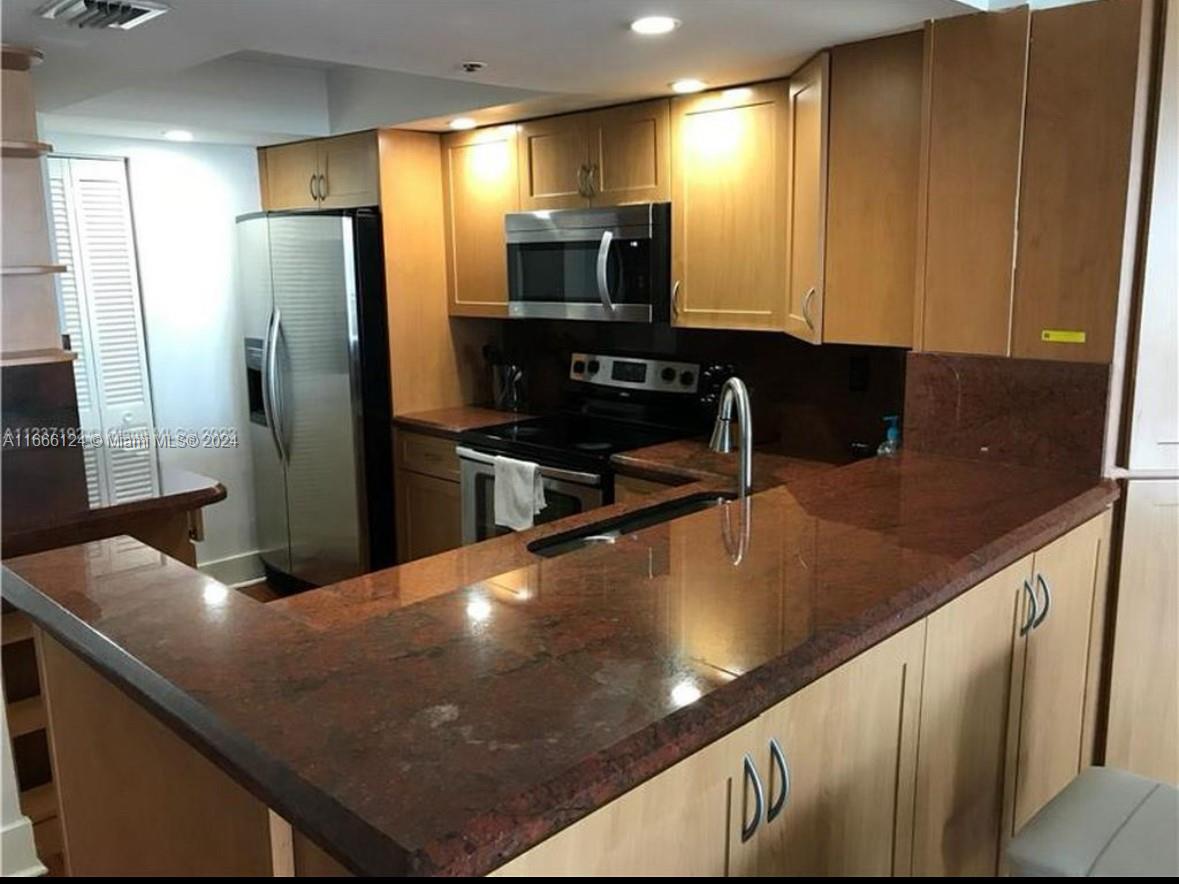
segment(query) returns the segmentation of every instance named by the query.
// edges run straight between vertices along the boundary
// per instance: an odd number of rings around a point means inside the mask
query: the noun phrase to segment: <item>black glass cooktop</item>
[[[460,444],[483,451],[496,453],[555,466],[578,466],[602,470],[613,454],[686,437],[692,434],[684,429],[578,414],[562,413],[469,431],[461,435]]]

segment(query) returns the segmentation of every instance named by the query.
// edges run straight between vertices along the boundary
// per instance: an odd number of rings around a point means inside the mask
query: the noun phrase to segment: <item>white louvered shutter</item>
[[[138,434],[146,441],[152,438],[154,430],[138,280],[138,267],[132,226],[125,164],[121,160],[64,159],[69,171],[66,200],[74,261],[71,272],[75,303],[79,305],[78,325],[83,331],[87,375],[93,381],[86,394],[97,415],[106,438],[114,431]],[[100,457],[102,485],[111,503],[125,502],[158,493],[159,481],[155,451],[150,443],[141,448],[127,449],[105,446]],[[63,282],[63,304],[71,296]],[[79,404],[83,395],[79,380]]]
[[[79,264],[77,245],[77,223],[75,218],[69,160],[61,157],[50,157],[47,164],[50,222],[56,259],[68,269],[56,277],[62,309],[64,331],[69,335],[71,349],[78,355],[73,364],[80,428],[88,433],[102,433],[97,380],[91,356],[90,328],[87,305],[79,290],[79,282],[75,272]],[[100,448],[88,448],[83,453],[90,505],[101,505],[110,501],[107,485],[106,457]]]

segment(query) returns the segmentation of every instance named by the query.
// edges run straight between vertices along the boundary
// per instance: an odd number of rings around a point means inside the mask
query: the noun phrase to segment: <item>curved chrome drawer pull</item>
[[[772,822],[785,807],[790,793],[790,777],[789,768],[780,744],[776,738],[771,738],[770,743],[771,762],[772,768],[777,768],[779,779],[781,783],[780,794],[771,802],[766,814],[766,823]]]
[[[1026,621],[1022,624],[1019,634],[1022,636],[1028,633],[1037,624],[1037,609],[1038,607],[1036,595],[1030,583],[1025,579],[1023,582],[1023,589],[1028,598],[1029,604],[1028,615]]]
[[[751,757],[747,753],[743,760],[744,776],[746,783],[752,785],[754,794],[754,809],[753,818],[747,823],[742,818],[741,841],[746,842],[753,836],[760,824],[764,807],[764,794],[761,781]]]
[[[1052,598],[1050,586],[1042,574],[1037,573],[1036,578],[1037,584],[1042,588],[1044,596],[1044,603],[1041,611],[1032,624],[1032,628],[1038,628],[1044,621],[1048,615],[1051,606]]]

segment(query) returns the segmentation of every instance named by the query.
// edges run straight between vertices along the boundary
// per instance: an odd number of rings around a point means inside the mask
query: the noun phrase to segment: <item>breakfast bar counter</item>
[[[1118,495],[1116,484],[1093,478],[913,453],[821,470],[751,496],[747,511],[736,502],[623,535],[615,541],[546,560],[528,551],[528,541],[569,528],[569,521],[467,547],[268,604],[241,595],[166,557],[126,559],[106,540],[5,561],[3,595],[37,624],[52,657],[80,659],[271,810],[271,847],[275,820],[284,821],[304,838],[349,870],[360,874],[485,874],[745,726],[847,662],[917,624],[958,596],[1106,512]],[[574,525],[713,486],[717,482],[698,482],[574,518]]]

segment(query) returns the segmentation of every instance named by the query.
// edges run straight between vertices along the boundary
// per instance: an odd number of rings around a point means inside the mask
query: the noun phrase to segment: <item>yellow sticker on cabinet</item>
[[[1086,332],[1082,331],[1074,330],[1042,329],[1041,334],[1041,339],[1043,342],[1060,343],[1082,344],[1086,342]]]

